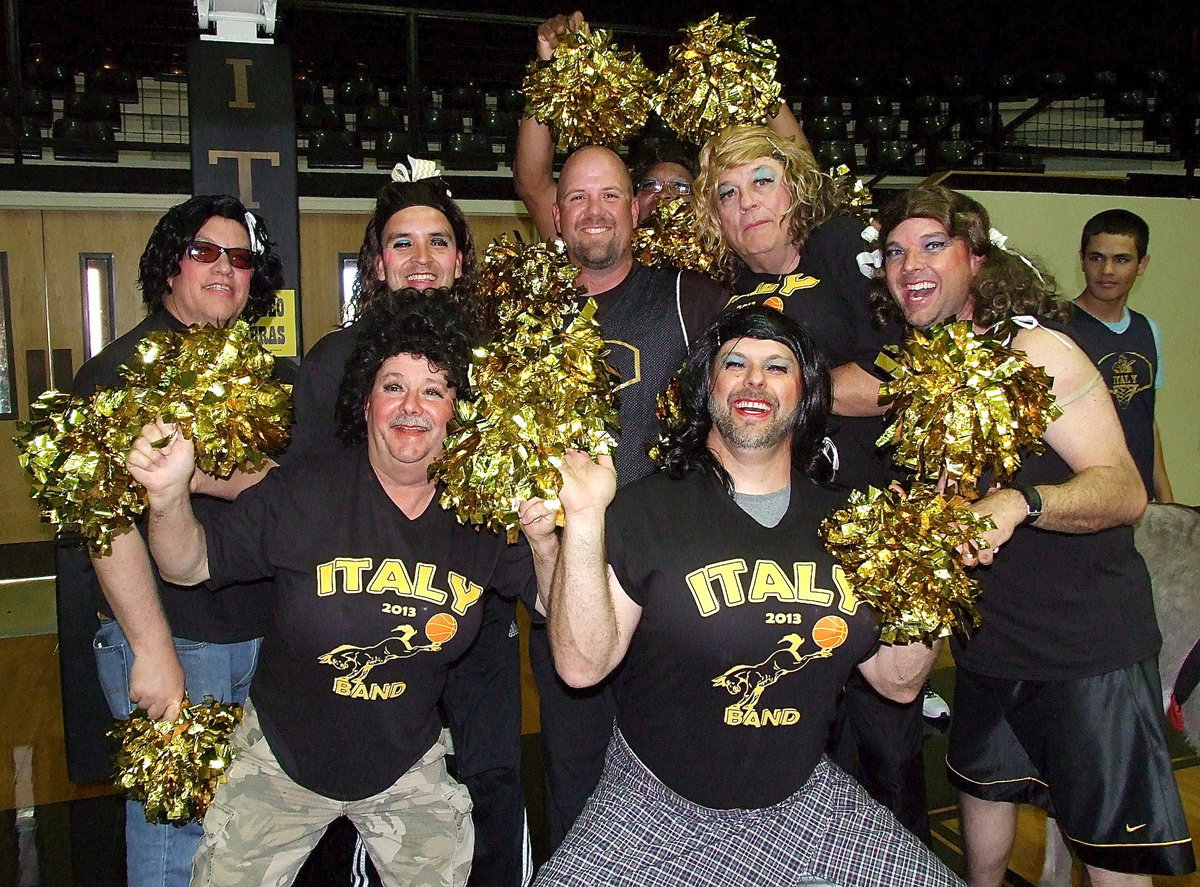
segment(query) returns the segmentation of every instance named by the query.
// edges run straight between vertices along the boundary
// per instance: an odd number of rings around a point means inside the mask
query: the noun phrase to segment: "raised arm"
[[[604,679],[623,659],[642,610],[627,596],[606,562],[605,535],[605,511],[616,490],[616,476],[611,457],[601,455],[595,463],[587,453],[568,450],[561,470],[563,477],[561,500],[565,515],[565,525],[551,589],[548,616],[550,642],[556,669],[564,681],[572,687],[588,687]]]
[[[1043,514],[1034,525],[1043,529],[1069,533],[1090,533],[1133,522],[1144,512],[1147,501],[1144,485],[1130,455],[1110,395],[1099,379],[1097,370],[1081,349],[1043,328],[1021,331],[1014,345],[1025,352],[1032,364],[1043,366],[1053,379],[1053,391],[1064,413],[1048,427],[1044,440],[1075,473],[1061,484],[1038,484],[1036,489],[1042,500]],[[975,503],[975,510],[992,516],[998,527],[984,536],[994,547],[1007,540],[1028,514],[1025,500],[1019,491],[1003,487]],[[979,561],[989,563],[991,552],[983,551]]]
[[[776,115],[767,119],[767,126],[780,136],[795,139],[802,148],[810,154],[814,154],[811,145],[804,133],[787,100],[783,99]]]
[[[520,121],[513,167],[515,189],[533,220],[539,237],[543,240],[556,236],[557,229],[552,215],[556,196],[556,184],[553,177],[554,146],[551,128],[526,115]],[[586,27],[582,12],[576,11],[570,15],[557,15],[540,25],[537,32],[537,58],[542,62],[549,61],[563,34]]]
[[[155,423],[146,425],[127,456],[127,465],[134,479],[147,489],[150,548],[163,579],[177,585],[195,585],[209,578],[206,542],[203,529],[192,511],[189,488],[195,465],[194,446],[191,440],[176,431],[176,427],[159,419]],[[171,438],[165,445],[155,447],[155,442],[164,438]]]

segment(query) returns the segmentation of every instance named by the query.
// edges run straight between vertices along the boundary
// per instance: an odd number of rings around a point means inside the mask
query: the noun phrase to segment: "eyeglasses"
[[[211,242],[198,240],[190,243],[185,253],[193,260],[203,264],[211,264],[217,262],[221,254],[225,254],[233,268],[241,270],[253,270],[254,253],[249,249],[237,247],[223,247]]]
[[[691,195],[692,189],[691,183],[676,180],[664,181],[653,179],[648,179],[638,183],[637,192],[656,192],[666,191],[678,197]]]

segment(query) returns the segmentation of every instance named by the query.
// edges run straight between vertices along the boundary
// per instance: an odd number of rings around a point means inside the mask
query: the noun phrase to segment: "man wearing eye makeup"
[[[909,325],[922,329],[947,321],[971,321],[977,334],[995,334],[1049,375],[1060,412],[1042,434],[1043,451],[1024,454],[1018,472],[1003,484],[980,483],[989,492],[971,505],[997,525],[981,538],[991,546],[963,554],[964,565],[979,566],[981,627],[968,638],[954,637],[956,709],[947,756],[948,780],[957,788],[970,886],[1000,887],[1013,844],[1019,803],[1052,810],[1064,836],[1096,887],[1149,887],[1152,875],[1182,875],[1195,870],[1195,859],[1166,741],[1157,657],[1161,642],[1146,565],[1135,548],[1132,525],[1146,507],[1147,491],[1125,442],[1116,410],[1096,367],[1077,343],[1044,323],[1063,323],[1067,313],[1052,280],[998,237],[984,208],[973,199],[940,186],[919,186],[900,196],[880,212],[884,275],[871,284],[877,310],[901,313]]]
[[[196,704],[209,695],[222,701],[243,702],[256,664],[266,612],[259,584],[238,585],[220,594],[197,594],[162,581],[148,556],[143,536],[137,531],[115,537],[110,555],[89,558],[83,545],[58,545],[60,637],[63,651],[64,712],[69,732],[103,732],[111,721],[77,723],[83,717],[97,718],[96,692],[101,690],[113,717],[125,718],[137,707],[153,718],[175,719],[185,693]],[[197,196],[170,209],[156,224],[139,263],[139,283],[149,316],[82,366],[74,380],[73,393],[86,398],[100,388],[124,385],[118,368],[134,356],[137,344],[153,330],[184,330],[191,325],[226,327],[238,319],[256,320],[269,309],[280,280],[281,267],[263,222],[232,196]],[[128,884],[180,887],[189,881],[193,857],[203,831],[196,822],[181,827],[147,823],[141,803],[125,804]],[[197,471],[192,484],[197,510],[215,513],[229,506],[215,495],[231,499],[249,479],[239,474],[221,483]],[[88,668],[79,651],[89,640],[95,654]],[[280,361],[276,372],[289,382],[291,363]],[[106,778],[93,771],[90,779]]]
[[[885,488],[895,475],[874,446],[884,427],[877,401],[879,381],[870,371],[882,346],[903,336],[895,322],[882,330],[873,326],[867,293],[868,279],[860,269],[857,254],[865,249],[861,223],[840,213],[830,179],[803,146],[761,126],[730,127],[703,147],[694,203],[702,239],[716,255],[719,265],[733,276],[734,302],[767,304],[805,324],[832,369],[833,400],[830,438],[837,453],[836,481],[852,488]],[[851,675],[842,698],[838,727],[831,745],[833,758],[918,836],[930,840],[925,794],[923,755],[924,720],[921,703],[901,703],[884,698],[857,675]]]

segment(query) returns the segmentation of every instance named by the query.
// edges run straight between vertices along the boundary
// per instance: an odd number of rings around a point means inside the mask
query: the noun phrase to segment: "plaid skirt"
[[[603,777],[583,813],[561,846],[539,873],[534,887],[752,887],[826,884],[841,887],[961,887],[962,883],[938,858],[844,772],[823,757],[804,786],[786,800],[767,808],[720,810],[699,806],[674,793],[650,772],[616,731],[607,753]]]

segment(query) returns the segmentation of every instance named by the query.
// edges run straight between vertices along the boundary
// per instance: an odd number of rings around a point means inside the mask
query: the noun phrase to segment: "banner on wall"
[[[232,194],[265,220],[283,265],[283,284],[271,313],[259,321],[261,341],[275,356],[296,358],[303,352],[300,282],[296,137],[292,87],[291,53],[287,48],[275,45],[196,40],[188,48],[188,95],[192,162],[193,194]]]

